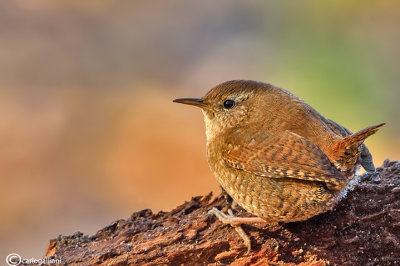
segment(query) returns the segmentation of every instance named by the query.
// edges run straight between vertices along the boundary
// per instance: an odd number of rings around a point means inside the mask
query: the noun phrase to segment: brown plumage
[[[376,133],[380,127],[384,125],[383,123],[377,125],[366,128],[360,131],[353,134],[347,136],[333,145],[331,149],[330,157],[332,162],[344,172],[346,172],[347,176],[352,175],[352,171],[356,165],[357,161],[362,150],[361,146],[366,138]]]
[[[362,142],[378,130],[383,124],[370,127],[353,134],[347,129],[324,117],[306,103],[287,91],[264,83],[252,81],[228,81],[217,86],[200,99],[185,98],[174,101],[200,107],[204,114],[206,126],[208,163],[217,180],[227,193],[243,208],[268,222],[289,222],[305,220],[313,216],[331,209],[337,201],[340,195],[361,165],[368,171],[374,171],[371,154]]]

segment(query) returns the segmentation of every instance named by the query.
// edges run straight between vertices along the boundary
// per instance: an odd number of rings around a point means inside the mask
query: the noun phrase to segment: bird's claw
[[[207,215],[215,215],[219,221],[220,221],[225,224],[230,224],[242,238],[246,247],[247,247],[247,255],[251,250],[251,240],[250,238],[245,232],[241,226],[242,223],[249,223],[266,222],[260,218],[256,217],[238,217],[233,215],[233,211],[230,209],[228,209],[228,214],[225,213],[221,211],[214,207],[212,209],[208,211]]]

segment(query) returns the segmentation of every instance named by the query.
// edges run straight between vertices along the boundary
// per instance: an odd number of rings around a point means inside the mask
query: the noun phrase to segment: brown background
[[[42,257],[49,239],[62,234],[71,234],[79,230],[89,234],[117,219],[127,217],[134,211],[145,208],[168,210],[192,196],[217,191],[218,187],[208,168],[205,157],[205,138],[201,112],[193,108],[172,103],[172,99],[182,97],[198,97],[220,82],[233,79],[252,79],[272,83],[290,90],[328,117],[355,131],[380,122],[388,122],[384,129],[366,141],[379,166],[384,158],[399,159],[399,124],[400,44],[400,11],[398,2],[382,1],[305,1],[299,4],[288,1],[251,2],[231,1],[59,1],[16,1],[0,2],[0,191],[2,198],[0,205],[0,260],[13,251],[24,257]]]

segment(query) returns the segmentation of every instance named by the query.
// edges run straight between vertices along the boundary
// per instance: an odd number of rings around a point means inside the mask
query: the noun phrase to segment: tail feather
[[[337,150],[341,150],[349,148],[354,145],[360,146],[364,141],[366,138],[374,134],[378,131],[380,127],[382,127],[386,123],[382,123],[380,124],[368,127],[344,138],[344,139],[337,143]]]
[[[385,123],[380,124],[368,127],[362,130],[352,134],[346,137],[334,145],[332,149],[333,161],[337,167],[343,171],[347,171],[353,168],[361,151],[360,147],[363,143],[366,138],[376,133]]]

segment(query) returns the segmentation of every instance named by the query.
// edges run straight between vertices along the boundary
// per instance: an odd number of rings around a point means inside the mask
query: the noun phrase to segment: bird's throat
[[[205,126],[206,130],[206,134],[207,144],[211,142],[220,132],[222,130],[220,126],[209,116],[213,115],[204,110],[202,110],[202,111],[204,115]]]

